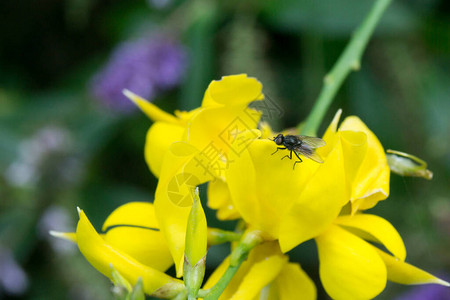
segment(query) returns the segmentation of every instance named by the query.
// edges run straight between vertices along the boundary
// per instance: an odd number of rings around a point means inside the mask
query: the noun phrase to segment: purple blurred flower
[[[423,285],[417,286],[405,293],[396,298],[396,300],[450,300],[450,288],[443,286],[435,284],[427,284]],[[442,278],[447,280],[445,276],[440,278]]]
[[[2,298],[2,289],[8,294],[15,295],[19,295],[23,294],[26,290],[28,286],[28,278],[26,274],[14,259],[12,253],[6,248],[0,246],[0,298]]]
[[[75,226],[72,222],[71,215],[66,208],[56,205],[52,205],[45,210],[41,216],[39,221],[37,225],[37,233],[39,237],[46,239],[55,252],[62,253],[69,253],[75,250],[76,245],[72,243],[68,243],[62,239],[56,239],[48,233],[55,228],[62,232],[71,232]]]
[[[122,93],[122,89],[127,89],[149,100],[154,99],[159,93],[172,88],[179,84],[185,72],[187,64],[187,56],[183,47],[175,41],[166,38],[158,37],[151,37],[131,42],[126,42],[118,47],[114,52],[104,69],[94,76],[91,87],[91,91],[94,96],[108,106],[119,111],[128,111],[135,107]]]
[[[54,184],[58,185],[64,182],[73,182],[77,180],[81,172],[81,164],[79,160],[72,151],[73,142],[73,138],[70,132],[64,128],[49,125],[38,129],[32,136],[21,141],[19,148],[17,159],[10,164],[2,175],[3,175],[8,184],[18,187],[28,187],[35,186],[43,176],[58,174],[57,180],[51,180]]]

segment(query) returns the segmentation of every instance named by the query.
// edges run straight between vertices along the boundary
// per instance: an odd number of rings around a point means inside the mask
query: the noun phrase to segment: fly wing
[[[321,139],[317,138],[306,137],[308,138],[315,143],[314,145],[310,145],[310,143],[306,142],[303,140],[301,145],[295,146],[294,151],[298,154],[300,154],[314,161],[319,163],[323,163],[324,162],[320,155],[315,152],[315,148],[324,146],[325,142]]]
[[[316,137],[303,136],[299,136],[299,139],[304,143],[308,145],[312,148],[317,148],[325,146],[326,144],[324,140],[320,138]]]
[[[318,163],[322,163],[325,161],[319,156],[321,155],[317,154],[314,150],[311,152],[298,151],[299,153],[308,158]]]

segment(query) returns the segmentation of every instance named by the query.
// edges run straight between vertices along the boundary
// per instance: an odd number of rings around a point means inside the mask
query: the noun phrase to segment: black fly
[[[282,160],[286,157],[292,160],[292,152],[296,155],[299,160],[294,163],[293,169],[295,169],[295,164],[303,161],[298,154],[300,154],[314,161],[319,163],[323,163],[323,159],[315,152],[315,149],[326,145],[325,141],[320,138],[298,135],[288,135],[278,134],[273,140],[277,145],[281,145],[285,147],[277,147],[277,149],[272,155],[276,153],[278,150],[282,150],[286,149],[290,151],[290,154],[283,157]]]

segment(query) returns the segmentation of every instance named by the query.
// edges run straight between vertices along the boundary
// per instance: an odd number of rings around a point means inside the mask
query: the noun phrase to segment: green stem
[[[187,295],[188,291],[186,290],[184,290],[180,292],[174,297],[170,299],[172,300],[186,300],[188,296]]]
[[[319,127],[325,114],[337,92],[345,79],[352,70],[359,70],[360,66],[360,62],[363,52],[367,45],[368,41],[387,6],[390,4],[391,0],[377,0],[369,13],[362,23],[355,32],[353,36],[338,60],[335,64],[330,72],[325,76],[323,86],[318,98],[311,112],[307,118],[303,126],[299,129],[302,134],[316,136]]]
[[[254,230],[256,231],[249,231],[244,234],[240,242],[233,251],[230,256],[230,264],[227,269],[223,275],[219,280],[209,291],[206,297],[203,298],[206,300],[214,300],[218,299],[229,283],[235,274],[238,270],[240,266],[246,259],[250,251],[255,247],[260,244],[263,240],[260,231]]]
[[[218,299],[239,268],[241,263],[245,260],[243,259],[244,260],[240,261],[238,265],[234,266],[229,266],[223,275],[216,284],[213,288],[211,288],[208,294],[204,299],[207,300],[214,300]]]
[[[198,292],[197,296],[200,298],[204,298],[210,293],[210,289],[205,289],[207,290],[202,289],[201,288]]]
[[[239,233],[231,231],[223,230],[216,228],[212,228],[208,227],[208,246],[218,245],[223,243],[230,242],[238,241],[242,238],[242,233]]]

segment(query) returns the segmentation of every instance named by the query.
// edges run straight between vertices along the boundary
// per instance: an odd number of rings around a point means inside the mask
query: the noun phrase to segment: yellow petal
[[[213,287],[216,284],[226,271],[229,265],[230,258],[228,255],[222,262],[218,267],[216,267],[212,274],[211,274],[206,282],[203,287],[204,290],[209,289]],[[231,285],[226,286],[229,288],[230,286]]]
[[[367,136],[368,150],[365,158],[353,183],[353,189],[351,197],[353,213],[359,210],[367,209],[375,206],[378,201],[386,199],[389,194],[389,180],[390,172],[385,153],[383,148],[377,137],[373,133],[358,117],[352,116],[346,118],[341,125],[339,131],[357,131],[364,132]]]
[[[385,168],[379,172],[375,179],[371,183],[369,188],[367,188],[365,193],[361,197],[357,198],[353,198],[352,205],[352,214],[356,213],[356,211],[361,210],[366,210],[372,208],[380,201],[386,199],[389,195],[389,184],[390,172],[388,168]]]
[[[170,162],[166,165],[164,161],[164,174],[168,179],[167,175],[184,174],[191,174],[201,183],[203,183],[214,179],[214,169],[209,165],[202,165],[202,161],[204,154],[196,148],[190,144],[185,142],[174,142],[169,148],[170,156],[164,160]]]
[[[219,299],[251,299],[259,294],[260,291],[268,284],[275,279],[284,266],[287,264],[287,256],[282,255],[278,245],[276,242],[267,242],[256,247],[251,251],[248,258],[240,267],[222,294]],[[208,280],[204,287],[205,289],[210,288],[218,281],[225,271],[229,264],[229,258],[227,258],[214,272]]]
[[[350,196],[352,195],[354,183],[363,162],[366,157],[368,147],[367,138],[366,134],[362,132],[356,131],[340,131],[338,134],[342,145],[343,153],[343,158],[345,171],[346,181],[346,185]]]
[[[221,105],[230,105],[247,106],[251,101],[260,100],[262,85],[256,78],[250,78],[245,74],[240,74],[238,75],[224,76],[219,80],[212,81],[207,89],[202,103],[202,107],[205,107]]]
[[[313,281],[309,277],[301,268],[299,264],[293,263],[286,264],[278,275],[275,281],[271,284],[270,289],[276,289],[268,293],[275,293],[277,299],[284,300],[298,299],[307,300],[315,300],[317,296],[316,288]]]
[[[323,147],[319,148],[318,151],[322,157],[326,157],[330,151],[334,148],[334,146],[337,142],[337,138],[338,138],[336,134],[337,130],[337,127],[342,113],[342,109],[339,109],[336,113],[332,121],[325,132],[325,133],[322,138],[326,143],[327,144]]]
[[[331,224],[330,229],[315,239],[318,247],[320,264],[319,268],[320,276],[323,285],[328,294],[334,299],[344,299],[348,300],[355,299],[371,299],[378,295],[384,288],[386,284],[387,274],[385,264],[376,251],[371,245],[343,229]]]
[[[143,282],[144,290],[147,294],[151,294],[163,286],[173,284],[179,282],[164,273],[144,265],[139,262],[127,254],[116,249],[103,240],[97,233],[81,209],[79,212],[80,219],[77,227],[76,236],[78,245],[81,252],[90,263],[95,268],[110,279],[112,278],[110,264],[128,281],[134,286],[140,276]]]
[[[180,119],[180,123],[184,126],[187,125],[188,121],[196,114],[204,108],[199,107],[189,111],[185,111],[175,110],[174,115]]]
[[[371,241],[377,242],[383,245],[400,260],[404,261],[406,254],[406,250],[402,238],[393,226],[386,220],[376,215],[364,214],[357,214],[353,216],[342,216],[336,219],[335,223],[346,227],[355,228],[370,234],[370,236],[365,235],[360,237],[362,237]],[[355,231],[354,233],[358,235]]]
[[[171,253],[176,266],[177,276],[182,276],[187,222],[193,199],[193,195],[195,187],[203,183],[212,179],[211,171],[198,163],[198,150],[186,143],[178,142],[171,145],[169,151],[165,156],[162,171],[156,191],[154,204],[156,213],[161,230],[166,238]]]
[[[217,209],[217,218],[220,220],[231,220],[236,219],[240,217],[239,213],[233,204],[231,198],[228,186],[226,183],[219,179],[216,179],[208,184],[208,191],[207,189],[208,197],[208,206],[213,209]]]
[[[157,231],[148,228],[128,227],[119,226],[108,230],[103,237],[108,244],[124,253],[126,253],[141,263],[152,268],[164,272],[173,264],[173,260],[163,235],[159,230]]]
[[[218,107],[206,108],[202,110],[191,118],[183,138],[188,142],[200,150],[211,153],[220,158],[222,157],[227,158],[227,153],[232,152],[240,153],[246,146],[242,144],[233,145],[234,141],[240,133],[247,130],[256,129],[261,113],[255,112],[248,108],[235,106]],[[254,136],[256,139],[258,136]]]
[[[112,212],[105,221],[101,230],[106,231],[110,227],[120,225],[129,225],[145,227],[152,228],[159,230],[159,225],[155,215],[154,208],[152,203],[144,202],[130,202],[119,207]]]
[[[131,202],[121,206],[117,209],[108,217],[103,226],[103,231],[107,232],[102,236],[106,242],[113,247],[129,255],[143,264],[164,272],[173,264],[173,260],[163,236],[159,229],[159,225],[155,215],[153,204],[141,202]]]
[[[261,132],[261,139],[267,139],[265,138],[273,139],[276,135],[269,124],[267,122],[263,121],[259,123],[259,128]]]
[[[227,181],[231,197],[234,205],[246,222],[251,224],[258,229],[273,235],[274,238],[277,234],[280,215],[283,212],[278,212],[275,201],[280,201],[279,197],[274,199],[273,196],[278,194],[276,190],[270,191],[270,186],[276,186],[277,182],[270,183],[270,179],[277,180],[281,180],[277,176],[266,178],[264,177],[271,167],[269,165],[263,174],[257,174],[259,172],[263,172],[254,162],[258,163],[260,159],[253,159],[250,151],[247,149],[239,154],[232,153],[230,157],[232,162],[226,172]],[[255,153],[262,151],[266,154],[265,159],[270,160],[270,145],[275,143],[265,140],[255,140],[248,148],[256,147]],[[258,182],[258,175],[261,175],[263,182]],[[272,193],[267,194],[267,190]],[[261,148],[265,146],[266,150]]]
[[[161,121],[174,124],[178,124],[179,120],[171,114],[167,113],[160,109],[155,105],[151,103],[130,91],[126,89],[123,90],[123,94],[136,104],[151,120],[155,121]]]
[[[287,257],[282,255],[277,244],[275,243],[266,243],[255,249],[253,253],[254,256],[252,265],[240,283],[237,290],[230,299],[237,300],[241,299],[244,300],[253,298],[267,285],[276,278],[283,267],[287,262]]]
[[[348,195],[345,184],[345,169],[343,165],[343,158],[342,148],[339,141],[335,147],[329,154],[324,163],[320,165],[309,160],[305,160],[302,164],[311,163],[319,165],[316,171],[312,174],[307,174],[307,180],[300,183],[304,186],[292,191],[299,194],[299,195],[286,215],[281,220],[279,239],[282,250],[284,252],[288,251],[297,245],[320,234],[338,215],[341,209],[348,201]],[[293,187],[288,186],[280,188],[284,188],[288,189]]]
[[[168,151],[171,144],[182,139],[184,128],[176,124],[164,122],[157,122],[152,125],[148,131],[146,139],[145,150],[145,159],[151,171],[156,177],[160,177],[162,163],[165,155]]]
[[[397,283],[410,285],[415,284],[427,284],[432,283],[439,284],[445,286],[450,286],[450,283],[436,277],[431,274],[416,267],[405,262],[401,261],[379,249],[375,248],[378,253],[385,263],[387,268],[388,274],[388,280],[392,281]]]

